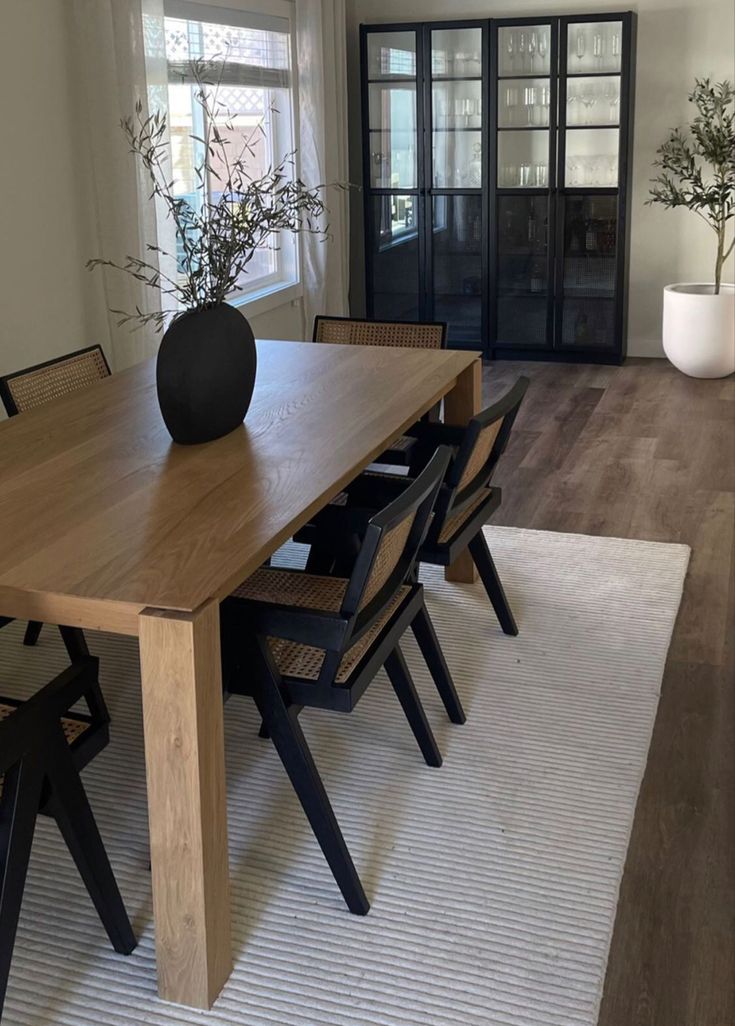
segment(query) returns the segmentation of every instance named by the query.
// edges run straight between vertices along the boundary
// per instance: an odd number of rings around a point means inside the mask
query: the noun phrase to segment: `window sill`
[[[296,301],[303,296],[303,288],[301,282],[287,283],[280,286],[267,288],[262,291],[233,297],[228,303],[240,310],[247,317],[255,317],[269,312],[288,303]]]

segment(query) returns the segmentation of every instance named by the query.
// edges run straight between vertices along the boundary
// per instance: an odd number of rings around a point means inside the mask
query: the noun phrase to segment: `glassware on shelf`
[[[597,95],[595,86],[590,82],[582,91],[580,95],[581,101],[585,109],[584,124],[590,124],[590,112],[597,102]]]
[[[549,113],[551,101],[551,89],[549,85],[541,87],[541,105],[543,109],[542,112],[542,124],[547,125],[549,124]]]
[[[615,187],[618,183],[618,160],[617,156],[611,156],[607,158],[607,174],[608,184]]]
[[[523,188],[529,187],[530,181],[531,166],[527,163],[521,163],[519,170],[518,184]]]
[[[515,111],[518,100],[518,89],[514,87],[507,87],[505,93],[505,102],[509,125],[514,126],[516,115]]]
[[[613,59],[612,63],[614,70],[620,67],[620,58],[621,54],[620,47],[620,31],[614,30],[611,35],[610,44],[611,42],[611,54]]]
[[[606,84],[604,92],[605,98],[608,104],[608,119],[611,124],[616,124],[618,119],[617,112],[617,107],[620,101],[619,82],[611,79]]]
[[[528,52],[530,59],[531,71],[533,74],[534,68],[534,62],[538,44],[536,32],[532,31],[531,30],[528,41]]]
[[[468,168],[468,186],[471,188],[480,188],[482,184],[482,146],[479,142],[474,144],[472,158],[469,163]]]
[[[593,37],[593,56],[597,63],[598,71],[602,69],[602,65],[604,58],[604,43],[602,33],[595,33]]]
[[[518,53],[520,60],[520,70],[523,71],[525,67],[527,48],[527,36],[525,32],[521,31],[518,36]]]
[[[586,40],[584,32],[580,29],[577,31],[576,44],[576,55],[580,63],[583,59],[586,51]]]
[[[533,86],[529,86],[524,89],[524,104],[526,108],[527,116],[527,124],[532,127],[535,123],[535,109],[537,97],[537,89]]]
[[[546,32],[543,31],[539,34],[538,51],[543,67],[545,63],[548,50],[548,38]]]
[[[539,163],[534,166],[534,186],[540,188],[546,188],[548,181],[548,169],[546,164]]]
[[[511,71],[513,70],[513,65],[515,53],[515,35],[512,30],[508,30],[506,40],[506,51]]]

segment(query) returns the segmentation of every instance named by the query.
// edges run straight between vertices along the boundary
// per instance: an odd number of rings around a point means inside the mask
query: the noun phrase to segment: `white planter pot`
[[[713,284],[697,283],[668,284],[664,289],[663,312],[663,346],[667,357],[677,368],[687,375],[700,378],[720,378],[735,372],[735,284],[722,284],[720,293],[715,296]]]

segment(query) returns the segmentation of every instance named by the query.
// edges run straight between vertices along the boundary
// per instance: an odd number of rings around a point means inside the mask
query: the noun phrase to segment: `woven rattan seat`
[[[274,568],[262,567],[232,592],[233,596],[254,601],[317,609],[330,612],[339,612],[349,582],[345,579]]]
[[[261,568],[233,592],[234,596],[254,601],[336,612],[340,610],[348,583],[345,579],[266,568]],[[324,660],[325,651],[305,644],[269,637],[268,641],[279,671],[284,676],[307,680],[317,680]],[[404,585],[379,618],[344,655],[335,678],[335,683],[344,684],[411,590]]]
[[[70,717],[62,717],[61,722],[67,742],[71,745],[84,733],[89,729],[91,724],[87,721]],[[0,722],[17,711],[18,706],[14,704],[7,704],[5,700],[0,699]],[[2,797],[3,790],[4,774],[0,774],[0,797]]]

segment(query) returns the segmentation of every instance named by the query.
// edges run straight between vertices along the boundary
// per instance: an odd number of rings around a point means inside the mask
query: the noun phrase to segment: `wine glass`
[[[617,119],[616,108],[619,103],[620,98],[618,86],[614,80],[610,80],[605,89],[605,97],[608,103],[609,111],[608,118],[611,123],[616,123]]]
[[[537,34],[532,31],[529,36],[528,43],[528,50],[531,66],[531,71],[533,74],[534,68],[534,61],[537,49]]]
[[[581,101],[585,109],[585,124],[590,124],[590,114],[591,108],[597,103],[597,98],[594,86],[590,85],[581,93]]]
[[[538,53],[543,66],[545,63],[546,56],[548,51],[548,40],[546,32],[542,32],[539,36],[538,49]]]
[[[579,164],[576,158],[569,158],[567,162],[567,169],[570,186],[575,186],[579,184]]]
[[[614,68],[618,68],[620,64],[620,36],[619,32],[613,32],[611,38],[611,52],[613,59],[613,64]]]
[[[534,125],[535,115],[535,108],[537,97],[537,92],[535,87],[531,86],[524,89],[524,101],[527,111],[527,122],[529,126]]]
[[[593,55],[595,60],[597,61],[598,71],[601,70],[604,53],[604,46],[602,34],[595,34],[593,38]]]
[[[512,73],[515,53],[515,35],[512,30],[508,30],[506,38],[506,50],[511,71]]]
[[[585,55],[586,47],[586,41],[584,33],[580,29],[577,33],[576,42],[576,53],[577,59],[581,62]]]
[[[579,96],[576,90],[569,85],[567,93],[567,124],[574,124],[579,118],[574,116],[577,109],[574,105],[579,101]]]
[[[508,124],[512,126],[515,122],[515,109],[517,101],[517,90],[512,87],[506,87],[505,102],[507,113]]]
[[[527,38],[525,32],[520,32],[518,39],[518,52],[520,57],[521,71],[523,71],[525,64],[525,60],[527,49]]]
[[[543,110],[542,122],[545,126],[549,124],[549,118],[550,98],[551,90],[549,86],[543,86],[541,89],[541,103]]]

